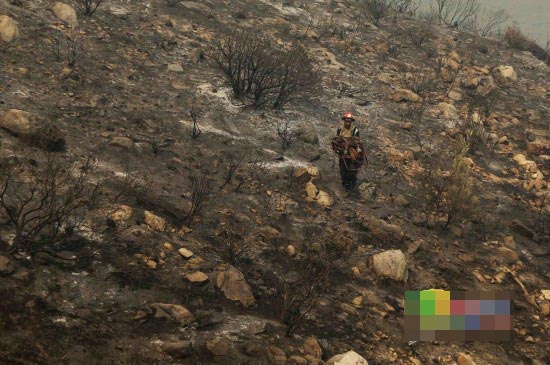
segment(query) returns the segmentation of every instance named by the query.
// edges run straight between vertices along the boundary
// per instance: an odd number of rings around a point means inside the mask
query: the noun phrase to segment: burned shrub
[[[306,316],[315,308],[320,297],[330,291],[334,286],[334,278],[339,266],[347,260],[353,250],[352,239],[338,230],[329,230],[320,241],[306,245],[297,259],[296,271],[289,271],[285,278],[283,292],[283,306],[281,316],[282,321],[288,326],[286,333],[290,337],[302,324]]]
[[[530,52],[538,59],[543,61],[550,62],[550,52],[546,50],[540,46],[534,41],[525,36],[518,28],[509,27],[505,33],[504,38],[511,48],[522,51],[526,51]]]
[[[30,255],[40,252],[56,257],[59,252],[64,250],[69,237],[78,232],[82,225],[86,212],[95,201],[98,191],[98,184],[91,181],[91,175],[95,166],[91,159],[87,159],[84,163],[78,164],[63,160],[58,156],[49,153],[44,160],[28,159],[22,159],[17,163],[5,163],[0,172],[0,217],[5,218],[14,231],[11,247],[12,252],[21,250]]]
[[[378,26],[380,24],[380,20],[387,16],[387,15],[390,10],[390,5],[388,0],[364,0],[363,5],[365,12],[369,15],[372,20],[374,25]]]
[[[287,48],[278,46],[267,38],[251,30],[237,29],[228,29],[212,44],[210,55],[229,82],[236,97],[241,100],[250,100],[253,107],[269,106],[275,109],[280,109],[288,102],[313,90],[318,80],[313,68],[313,62],[309,55],[304,47],[297,45]]]
[[[424,164],[424,171],[421,182],[422,192],[427,218],[431,215],[437,217],[441,217],[444,221],[441,227],[444,231],[451,223],[464,219],[470,219],[475,216],[478,199],[475,192],[474,182],[470,173],[470,168],[467,164],[466,155],[469,149],[469,146],[463,137],[459,137],[450,151],[444,151],[439,157],[435,159],[427,154],[423,156]]]
[[[92,16],[97,10],[103,1],[104,0],[80,0],[80,5],[81,7],[84,11],[85,15],[90,16]]]

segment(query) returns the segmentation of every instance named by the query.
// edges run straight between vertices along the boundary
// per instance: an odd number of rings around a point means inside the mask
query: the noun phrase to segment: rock
[[[240,271],[232,267],[228,269],[218,273],[216,280],[216,286],[223,292],[227,299],[240,302],[245,306],[250,306],[256,302],[251,289],[247,282],[245,281],[244,276]]]
[[[13,109],[6,111],[0,120],[0,127],[1,127],[17,135],[28,135],[32,133],[36,129],[36,125],[39,124],[38,119],[35,115],[24,111]]]
[[[544,315],[549,316],[550,316],[550,302],[548,301],[546,301],[542,303],[541,302],[540,307],[541,311]]]
[[[211,12],[211,8],[207,5],[199,2],[189,1],[184,1],[180,3],[185,8],[199,11],[209,14]]]
[[[299,167],[295,169],[293,173],[293,177],[298,183],[303,184],[307,183],[310,179],[310,176],[306,167]]]
[[[227,338],[223,337],[217,337],[207,341],[207,342],[206,346],[209,352],[210,351],[213,355],[218,356],[223,356],[227,354],[229,350],[229,341]]]
[[[164,231],[164,230],[166,226],[165,220],[148,211],[145,211],[144,214],[145,223],[154,230],[159,231]]]
[[[325,362],[325,365],[368,365],[368,361],[357,353],[353,351],[349,351],[342,354],[335,355]]]
[[[478,85],[476,88],[476,92],[478,95],[485,96],[492,92],[497,86],[495,85],[494,80],[491,76],[487,76],[479,79]]]
[[[475,167],[475,163],[474,162],[471,158],[467,157],[464,157],[462,160],[462,161],[467,167],[471,169]]]
[[[18,30],[18,26],[16,21],[10,17],[6,15],[0,15],[0,40],[5,43],[10,43],[14,41],[18,36],[19,32]]]
[[[464,353],[459,353],[457,357],[457,361],[458,365],[476,365],[475,361],[473,360],[471,356]]]
[[[362,223],[363,227],[367,229],[371,232],[372,236],[382,241],[387,242],[400,242],[403,238],[403,234],[400,228],[396,225],[390,224],[383,220],[373,217],[369,217]]]
[[[0,275],[8,275],[14,272],[15,267],[11,260],[7,257],[3,256],[0,255]]]
[[[191,355],[193,349],[191,341],[172,341],[168,342],[164,342],[160,344],[161,349],[172,356],[177,357],[186,357]]]
[[[47,121],[39,118],[34,114],[20,110],[14,109],[10,109],[5,112],[0,120],[0,127],[9,131],[18,137],[37,146],[52,152],[65,150],[65,141],[63,136],[59,129]]]
[[[185,275],[185,278],[192,283],[200,284],[204,284],[209,278],[206,274],[200,271],[196,271],[196,272]]]
[[[498,66],[493,69],[493,71],[498,79],[504,80],[508,81],[508,80],[512,81],[516,81],[517,79],[517,75],[513,67],[511,66]]]
[[[304,342],[304,344],[302,348],[305,354],[311,355],[315,358],[320,359],[322,356],[322,351],[321,347],[319,343],[315,337],[308,337]]]
[[[177,322],[183,325],[188,325],[194,321],[195,319],[194,315],[186,308],[184,306],[175,304],[155,303],[151,307],[156,310],[155,314],[155,318],[165,318],[172,321]]]
[[[169,63],[168,68],[169,71],[179,73],[184,72],[184,70],[181,64],[170,64]]]
[[[454,50],[448,54],[449,58],[457,62],[462,62],[460,57],[456,51]]]
[[[155,269],[156,269],[158,264],[157,263],[156,261],[152,260],[147,260],[146,264],[149,268],[154,270]]]
[[[170,242],[166,242],[163,244],[163,248],[167,250],[167,251],[171,251],[173,250],[173,246]]]
[[[120,222],[125,221],[131,218],[133,214],[133,210],[130,206],[122,205],[117,208],[117,209],[112,215],[112,219],[116,222]]]
[[[294,246],[293,245],[289,245],[286,247],[286,251],[289,256],[294,257],[296,254],[296,250]]]
[[[513,236],[505,236],[502,241],[503,245],[511,249],[515,249],[516,247],[516,243]]]
[[[116,136],[118,137],[114,137],[110,142],[110,145],[122,148],[126,150],[133,150],[135,146],[134,142],[129,138],[128,137]]]
[[[518,254],[514,251],[506,247],[500,247],[497,249],[500,257],[504,258],[506,263],[513,263],[517,262],[519,258]]]
[[[123,18],[126,18],[130,13],[130,11],[126,8],[119,5],[111,5],[109,8],[109,12],[113,15]]]
[[[319,175],[319,169],[315,166],[307,166],[306,169],[308,174],[312,177],[318,177]]]
[[[318,191],[317,187],[311,182],[308,182],[305,187],[305,189],[307,196],[310,200],[314,200],[317,197]]]
[[[287,363],[287,357],[284,351],[278,347],[273,345],[270,345],[268,349],[268,357],[271,363],[271,364],[278,365],[286,365]]]
[[[183,257],[187,259],[191,258],[194,254],[193,252],[185,248],[180,248],[179,250],[178,248],[178,253]]]
[[[533,230],[525,226],[522,222],[518,220],[514,220],[510,225],[510,229],[515,232],[528,238],[533,239],[537,236],[536,235]]]
[[[455,107],[451,104],[443,102],[440,102],[437,107],[437,108],[444,118],[449,118],[454,119],[458,117],[457,111]]]
[[[394,202],[397,206],[402,207],[407,207],[411,204],[403,194],[399,194],[394,198]]]
[[[73,7],[69,5],[60,2],[56,2],[52,7],[52,10],[55,16],[60,20],[66,23],[72,27],[76,27],[78,24],[77,15]]]
[[[397,102],[402,101],[422,102],[422,98],[411,90],[403,89],[396,89],[391,96],[391,99]]]
[[[315,124],[312,122],[306,122],[301,125],[297,132],[298,134],[298,138],[302,141],[309,144],[317,145],[319,141],[319,138],[316,129]]]
[[[398,281],[406,282],[408,275],[406,258],[404,254],[401,250],[389,250],[374,255],[372,258],[373,267],[377,274],[380,275],[391,278]]]
[[[462,95],[461,93],[457,91],[451,90],[448,94],[448,96],[451,100],[456,101],[461,101],[462,99]]]
[[[296,365],[308,365],[308,360],[300,356],[294,355],[289,358],[289,364]]]
[[[327,192],[320,190],[316,198],[316,202],[323,207],[327,208],[328,207],[332,206],[334,204],[334,200]]]

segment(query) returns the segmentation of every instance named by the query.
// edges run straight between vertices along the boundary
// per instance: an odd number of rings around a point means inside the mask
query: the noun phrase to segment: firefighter
[[[342,183],[342,185],[346,190],[351,191],[356,187],[357,183],[357,175],[359,166],[356,166],[356,162],[349,158],[339,158],[339,166]],[[342,118],[343,124],[337,130],[336,135],[342,137],[359,137],[359,129],[352,124],[355,120],[351,112],[345,112]]]

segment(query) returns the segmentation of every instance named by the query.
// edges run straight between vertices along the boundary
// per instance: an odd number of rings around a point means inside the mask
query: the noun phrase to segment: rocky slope
[[[549,221],[550,68],[529,54],[514,52],[498,39],[485,39],[423,22],[407,14],[390,14],[374,26],[356,1],[115,1],[103,2],[92,17],[84,15],[75,2],[23,1],[0,0],[0,159],[43,163],[45,147],[80,163],[91,155],[95,160],[94,180],[102,182],[98,200],[86,214],[87,231],[59,254],[72,261],[9,251],[15,234],[4,210],[0,215],[0,362],[8,364],[140,364],[151,363],[288,364],[357,363],[364,359],[370,364],[541,364],[550,362]],[[303,43],[314,59],[321,82],[313,96],[288,104],[284,111],[254,110],[239,103],[208,55],[208,44],[228,25],[252,28],[284,42]],[[402,337],[404,289],[511,290],[515,302],[514,339],[511,343],[409,343]],[[461,135],[469,137],[470,151],[464,159],[479,206],[441,230],[442,216],[427,218],[422,176],[430,164],[442,159]],[[342,111],[353,111],[368,149],[368,165],[361,173],[358,194],[343,193],[330,143]],[[329,288],[323,288],[292,335],[288,336],[288,299],[307,286],[303,264],[312,256],[330,263]],[[278,122],[303,132],[284,150],[276,131]],[[186,218],[200,185],[208,200],[197,215]],[[192,114],[198,114],[199,138],[191,138]],[[331,245],[347,248],[330,257]]]

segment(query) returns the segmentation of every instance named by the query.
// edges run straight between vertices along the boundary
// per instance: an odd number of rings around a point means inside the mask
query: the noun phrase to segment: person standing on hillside
[[[357,183],[357,174],[360,166],[352,156],[347,156],[341,155],[339,159],[339,168],[342,181],[342,185],[346,190],[350,191],[354,189]],[[352,124],[355,120],[351,112],[345,112],[342,118],[343,123],[337,130],[336,136],[341,137],[348,138],[355,137],[359,138],[359,129]]]

